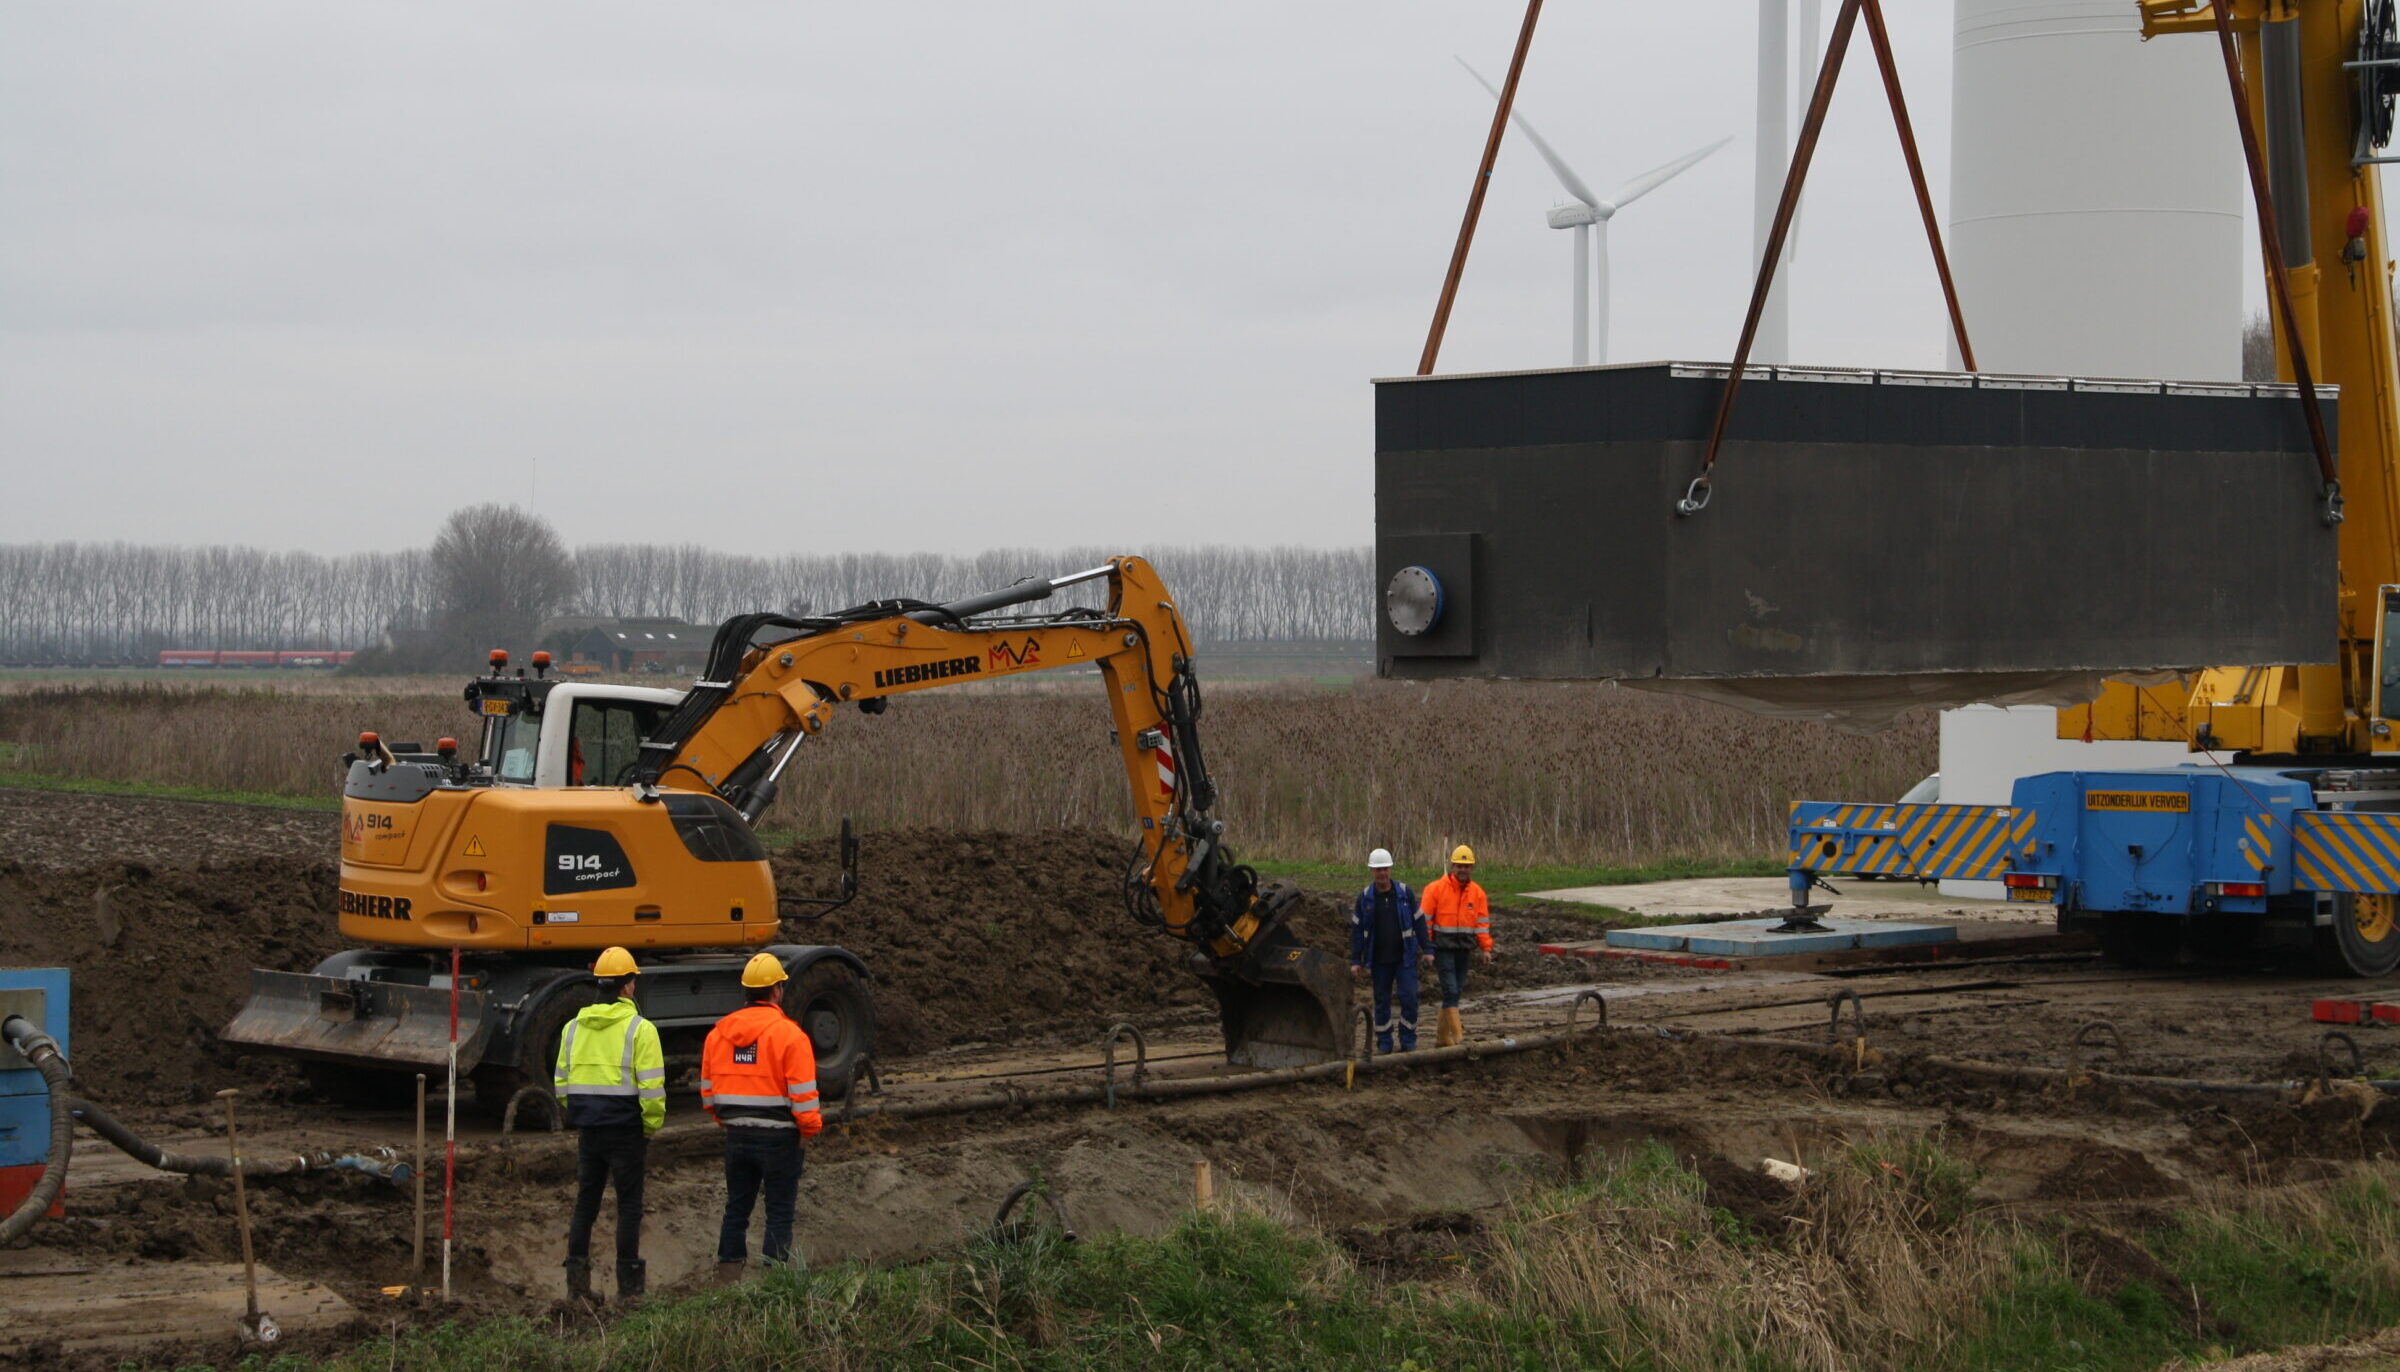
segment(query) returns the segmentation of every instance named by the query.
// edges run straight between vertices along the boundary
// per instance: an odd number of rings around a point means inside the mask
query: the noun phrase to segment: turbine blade
[[[1564,188],[1579,201],[1596,209],[1600,203],[1593,193],[1538,133],[1520,111],[1511,108],[1512,121],[1523,131]],[[1500,91],[1463,59],[1454,56],[1454,60],[1491,94],[1495,101],[1500,100]]]
[[[1646,194],[1703,159],[1731,140],[1727,136],[1637,177],[1620,188],[1608,204],[1611,210],[1619,209]]]

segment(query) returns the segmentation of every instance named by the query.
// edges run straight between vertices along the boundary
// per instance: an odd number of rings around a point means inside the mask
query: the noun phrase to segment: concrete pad
[[[1785,877],[1695,878],[1634,885],[1581,887],[1528,893],[1534,898],[1607,906],[1650,917],[1694,917],[1716,915],[1779,915],[1791,902]],[[2050,925],[2055,919],[2050,905],[1977,900],[1944,895],[1937,888],[1909,882],[1872,882],[1836,878],[1839,896],[1816,891],[1810,899],[1848,920],[1978,921]]]
[[[1775,933],[1780,918],[1608,931],[1606,941],[1611,948],[1747,957],[1817,954],[1862,948],[1895,947],[1954,942],[1957,938],[1955,926],[1891,921],[1875,922],[1841,919],[1823,919],[1827,932]]]

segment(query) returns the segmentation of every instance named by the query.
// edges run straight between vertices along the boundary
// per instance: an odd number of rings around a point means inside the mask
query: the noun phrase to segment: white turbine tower
[[[1596,196],[1533,127],[1520,111],[1512,109],[1511,116],[1564,188],[1579,203],[1553,208],[1547,218],[1551,228],[1574,230],[1574,341],[1571,364],[1578,366],[1607,362],[1610,288],[1607,231],[1612,215],[1709,155],[1731,139],[1725,137],[1632,179],[1605,199]],[[1499,90],[1460,57],[1459,64],[1498,101]]]

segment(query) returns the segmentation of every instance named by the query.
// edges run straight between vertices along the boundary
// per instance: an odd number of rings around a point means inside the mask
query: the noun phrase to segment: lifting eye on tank
[[[1445,595],[1441,582],[1430,570],[1422,566],[1412,565],[1401,569],[1387,586],[1384,599],[1387,618],[1397,632],[1413,637],[1428,633],[1439,624],[1444,608]]]

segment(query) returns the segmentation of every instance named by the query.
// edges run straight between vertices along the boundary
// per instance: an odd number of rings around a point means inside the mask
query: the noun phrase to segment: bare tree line
[[[391,629],[423,627],[446,593],[440,568],[428,550],[329,556],[248,548],[69,543],[0,545],[0,663],[148,662],[162,649],[287,649],[367,647]],[[748,610],[829,610],[887,596],[939,600],[1095,565],[1121,549],[999,550],[971,555],[913,554],[734,555],[692,545],[599,544],[572,550],[573,590],[560,612],[593,616],[676,617],[705,624]],[[1201,641],[1363,639],[1371,636],[1372,550],[1206,546],[1150,551]],[[1092,587],[1058,603],[1095,603]]]

